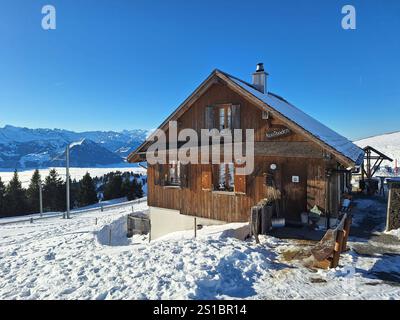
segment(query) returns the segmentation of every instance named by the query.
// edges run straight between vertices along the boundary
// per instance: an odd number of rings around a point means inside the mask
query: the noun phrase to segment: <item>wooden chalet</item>
[[[347,139],[305,113],[281,97],[267,90],[267,75],[262,64],[258,64],[251,84],[219,70],[214,70],[186,100],[160,125],[159,129],[168,130],[168,122],[174,120],[178,122],[178,131],[187,128],[192,128],[200,134],[200,129],[223,128],[254,129],[255,136],[254,149],[255,159],[254,170],[251,175],[241,176],[235,174],[236,165],[232,163],[215,164],[191,164],[183,165],[176,162],[165,164],[148,165],[148,203],[153,226],[158,225],[163,226],[172,225],[164,230],[160,230],[156,236],[163,234],[167,231],[181,230],[193,225],[187,218],[195,217],[210,222],[242,222],[249,221],[251,207],[263,199],[275,200],[278,205],[277,214],[289,221],[300,221],[300,214],[316,206],[326,215],[333,216],[338,214],[342,194],[350,189],[350,181],[351,171],[363,163],[364,151]],[[129,162],[145,162],[146,151],[153,141],[146,141],[127,157]],[[187,221],[179,220],[184,217]]]

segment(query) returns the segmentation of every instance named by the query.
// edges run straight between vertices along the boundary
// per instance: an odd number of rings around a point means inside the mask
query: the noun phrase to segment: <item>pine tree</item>
[[[36,213],[36,212],[40,212],[40,198],[39,193],[40,191],[39,184],[41,184],[41,177],[38,169],[36,169],[33,174],[28,188],[27,191],[27,196],[28,206],[29,212]]]
[[[74,180],[70,182],[70,199],[71,203],[70,204],[71,208],[75,208],[79,207],[80,186],[80,182],[77,182],[76,179],[72,179]]]
[[[107,200],[119,198],[123,197],[124,195],[122,188],[122,176],[120,172],[116,172],[115,174],[110,174],[110,175],[104,188],[104,199]]]
[[[22,215],[26,213],[28,208],[27,204],[26,191],[22,187],[18,174],[17,170],[15,170],[12,180],[9,183],[6,188],[6,195],[5,199],[6,205],[6,211],[5,209],[7,215]]]
[[[141,198],[145,195],[144,194],[142,187],[142,183],[137,181],[136,178],[133,181],[133,185],[135,198]]]
[[[98,201],[95,186],[91,177],[89,173],[87,172],[83,177],[81,181],[80,180],[80,185],[79,200],[80,206],[85,206],[93,204],[97,202]]]
[[[0,177],[0,217],[5,215],[6,214],[5,209],[5,196],[6,190],[5,186]]]
[[[128,177],[127,177],[123,180],[122,187],[122,191],[124,195],[125,196],[126,196],[128,201],[134,200],[135,199],[135,195],[133,183],[130,179],[129,175]]]
[[[45,179],[43,190],[43,200],[46,210],[53,211],[62,211],[66,209],[66,191],[65,184],[59,176],[56,170],[52,169],[49,174]]]

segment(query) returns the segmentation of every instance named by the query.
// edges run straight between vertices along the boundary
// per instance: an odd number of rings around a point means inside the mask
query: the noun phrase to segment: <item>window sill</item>
[[[214,190],[213,189],[212,194],[223,195],[227,195],[232,196],[236,195],[236,193],[232,191],[222,191]]]
[[[182,189],[181,186],[175,185],[166,185],[164,186],[163,187],[163,188],[168,189]]]

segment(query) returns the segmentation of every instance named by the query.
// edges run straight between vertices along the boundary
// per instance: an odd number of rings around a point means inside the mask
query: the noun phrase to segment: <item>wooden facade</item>
[[[175,112],[174,117],[178,124],[178,132],[188,127],[196,130],[200,137],[200,129],[216,127],[211,116],[219,106],[232,106],[232,128],[254,129],[255,149],[255,161],[253,174],[246,176],[234,175],[234,190],[230,192],[215,190],[215,180],[216,168],[211,164],[188,164],[181,167],[181,185],[166,185],[165,181],[167,165],[148,165],[148,206],[179,210],[181,214],[231,222],[249,221],[250,209],[262,199],[277,200],[279,214],[288,220],[299,221],[301,213],[310,209],[316,205],[324,212],[334,215],[338,212],[341,194],[345,188],[343,172],[339,171],[341,163],[332,153],[299,129],[288,128],[287,122],[274,114],[265,117],[265,111],[250,99],[236,92],[222,81],[210,81],[210,84],[191,101],[189,106]],[[140,161],[146,148],[142,146],[130,157],[130,161]],[[276,169],[271,171],[271,164],[276,165]]]

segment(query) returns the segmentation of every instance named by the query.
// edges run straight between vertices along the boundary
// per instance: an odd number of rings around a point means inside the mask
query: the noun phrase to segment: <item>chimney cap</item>
[[[263,63],[258,63],[256,67],[256,72],[264,72],[264,67]]]

